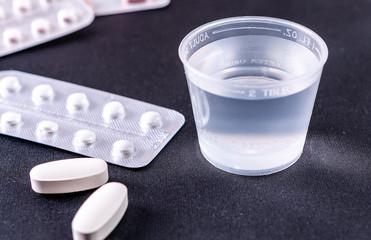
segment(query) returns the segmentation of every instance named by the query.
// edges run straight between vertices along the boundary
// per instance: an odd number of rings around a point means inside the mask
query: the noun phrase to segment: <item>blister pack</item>
[[[6,55],[58,38],[76,31],[89,25],[94,19],[94,14],[90,6],[81,0],[0,0],[0,57]]]
[[[94,89],[45,77],[17,71],[0,71],[0,133],[44,144],[95,158],[100,158],[108,162],[126,167],[135,168],[143,167],[150,163],[181,127],[185,121],[184,116],[176,111],[140,101]]]
[[[89,0],[94,10],[96,16],[100,16],[132,12],[148,10],[166,7],[166,6],[170,4],[170,0]]]

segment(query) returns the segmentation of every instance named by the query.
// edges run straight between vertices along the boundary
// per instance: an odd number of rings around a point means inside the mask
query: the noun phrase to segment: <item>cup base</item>
[[[214,166],[218,168],[227,172],[239,175],[250,176],[261,176],[268,175],[282,171],[294,164],[300,157],[302,153],[302,152],[296,157],[293,159],[288,161],[281,165],[272,167],[273,168],[257,169],[247,169],[235,168],[231,166],[228,166],[212,159],[201,149],[201,151],[203,155],[206,159],[209,162]]]

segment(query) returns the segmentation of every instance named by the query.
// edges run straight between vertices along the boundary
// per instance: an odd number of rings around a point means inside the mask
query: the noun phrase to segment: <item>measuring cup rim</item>
[[[180,44],[178,50],[178,55],[184,66],[187,70],[207,81],[214,82],[219,82],[217,83],[233,87],[239,86],[240,87],[246,86],[251,87],[266,87],[290,84],[290,83],[298,81],[301,79],[310,79],[321,71],[328,58],[328,49],[324,40],[312,30],[300,24],[291,21],[278,18],[261,16],[240,16],[238,17],[233,17],[216,20],[202,25],[189,32],[183,39]],[[283,26],[294,27],[306,33],[316,40],[321,50],[321,54],[319,54],[319,60],[317,65],[311,70],[299,75],[280,81],[268,83],[236,82],[220,81],[222,80],[204,73],[191,65],[186,57],[185,48],[190,42],[192,39],[196,38],[199,34],[204,32],[208,29],[211,29],[220,26],[236,23],[242,23],[245,22],[253,23],[251,22],[266,23],[275,23]]]

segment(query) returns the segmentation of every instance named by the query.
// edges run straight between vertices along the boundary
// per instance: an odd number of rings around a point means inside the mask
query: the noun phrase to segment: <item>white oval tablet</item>
[[[5,45],[10,46],[18,44],[22,41],[22,33],[19,29],[15,28],[7,28],[3,33],[3,41]]]
[[[57,194],[75,192],[96,188],[104,184],[108,181],[108,170],[107,163],[101,159],[93,158],[76,158],[74,159],[68,159],[49,162],[38,165],[31,169],[30,173],[31,185],[33,190],[38,193],[47,194]]]
[[[77,17],[76,13],[74,9],[63,9],[58,12],[58,20],[59,24],[63,27],[66,27],[76,22],[77,21]]]
[[[13,76],[8,76],[3,78],[2,78],[0,82],[0,91],[2,95],[6,95],[19,92],[22,87],[22,86],[20,83],[20,82],[17,77]]]
[[[107,103],[104,107],[102,115],[106,122],[107,121],[123,118],[125,115],[125,111],[123,106],[120,102],[114,101]]]
[[[68,97],[66,105],[67,110],[72,114],[78,111],[82,111],[87,109],[88,108],[90,104],[88,99],[85,93],[73,93]]]
[[[74,134],[73,145],[76,147],[81,147],[79,148],[88,147],[92,145],[96,142],[96,134],[93,132],[89,130],[84,129],[78,131]]]
[[[31,22],[31,31],[33,35],[33,36],[38,37],[42,36],[50,32],[51,26],[50,28],[50,24],[48,20],[43,18],[39,18],[34,20]]]
[[[38,123],[36,131],[36,135],[40,137],[50,137],[55,135],[58,133],[59,127],[57,123],[52,121],[42,121]]]
[[[111,233],[121,220],[128,206],[128,191],[125,185],[116,182],[112,182],[104,185],[98,189],[84,202],[75,215],[72,222],[72,231],[74,240],[99,240],[104,239]]]
[[[113,145],[111,153],[112,157],[116,160],[122,159],[124,158],[128,158],[134,155],[135,151],[134,145],[131,141],[125,140],[117,140]]]
[[[159,112],[152,111],[148,111],[141,116],[140,125],[140,126],[144,132],[145,132],[151,129],[155,129],[161,127],[162,125],[162,118]]]
[[[53,88],[48,84],[42,84],[35,87],[32,92],[32,99],[34,103],[39,104],[43,102],[47,102],[53,100],[55,95]]]
[[[21,126],[23,123],[22,115],[18,113],[14,112],[6,112],[1,115],[0,124],[1,122],[1,127],[7,129],[15,128]]]

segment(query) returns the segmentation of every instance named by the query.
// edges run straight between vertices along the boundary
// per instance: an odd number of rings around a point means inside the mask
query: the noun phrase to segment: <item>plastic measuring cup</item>
[[[199,144],[204,157],[215,166],[229,172],[244,175],[265,175],[280,171],[295,163],[302,153],[310,119],[323,67],[327,59],[328,51],[325,42],[315,33],[309,29],[296,23],[280,19],[265,17],[234,17],[211,22],[199,27],[188,34],[181,43],[179,49],[179,56],[184,65],[197,129]]]

